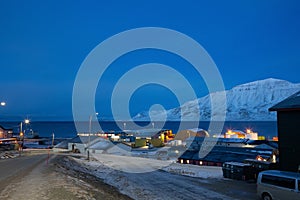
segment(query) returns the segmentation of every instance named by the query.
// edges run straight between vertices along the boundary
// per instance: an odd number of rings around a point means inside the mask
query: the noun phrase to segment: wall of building
[[[11,138],[12,137],[13,131],[10,129],[4,129],[0,127],[0,138]]]
[[[278,133],[279,141],[279,155],[280,169],[286,171],[298,171],[298,168],[300,164],[300,111],[278,111],[277,114]]]

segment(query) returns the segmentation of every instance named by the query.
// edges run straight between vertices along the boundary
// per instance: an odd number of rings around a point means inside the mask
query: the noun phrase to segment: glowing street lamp
[[[30,120],[29,119],[25,119],[24,122],[25,124],[29,124],[30,122]],[[23,121],[22,123],[21,121],[20,126],[20,132],[22,132]]]
[[[20,140],[22,141],[20,149],[20,155],[22,150],[23,152],[24,138],[25,136],[23,130],[23,122],[20,122]],[[29,119],[25,119],[24,122],[25,124],[29,124],[30,122],[30,120]]]
[[[2,101],[0,104],[2,106],[6,106],[6,102]]]

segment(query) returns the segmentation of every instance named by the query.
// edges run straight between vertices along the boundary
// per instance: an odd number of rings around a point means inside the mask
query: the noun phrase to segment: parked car
[[[288,172],[276,170],[266,170],[268,171],[263,171],[259,173],[257,181],[257,194],[264,200],[289,199],[293,200],[296,199],[300,199],[300,174],[298,173],[292,172]]]

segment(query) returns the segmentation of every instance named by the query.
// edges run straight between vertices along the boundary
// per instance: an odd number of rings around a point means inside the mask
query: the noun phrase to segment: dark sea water
[[[31,129],[39,133],[39,136],[44,137],[51,137],[53,132],[56,138],[71,138],[76,136],[77,132],[75,125],[73,121],[61,122],[54,122],[52,121],[46,122],[32,122],[28,125],[22,128],[27,130]],[[270,139],[275,136],[277,136],[277,125],[276,121],[254,121],[250,122],[225,122],[222,133],[225,133],[227,129],[231,129],[245,131],[246,128],[249,128],[256,132],[260,135]],[[167,129],[171,129],[174,133],[178,132],[180,122],[169,121],[164,124],[163,122],[155,122],[154,126],[157,127],[161,126]],[[116,122],[110,121],[101,121],[100,123],[102,130],[120,130],[124,127],[118,127]],[[13,128],[14,132],[18,134],[19,130],[20,122],[0,122],[0,125],[6,128]],[[183,122],[183,128],[186,129],[196,128],[192,122]],[[83,125],[80,132],[89,132],[89,122],[82,122]],[[208,130],[210,122],[200,122],[198,127],[203,129]],[[126,129],[134,129],[131,127],[134,127],[132,122],[121,122],[120,124],[126,123]],[[138,122],[138,126],[145,126],[149,125],[149,122]],[[94,129],[95,125],[93,124],[98,122],[93,122],[92,127],[92,132],[100,131]]]

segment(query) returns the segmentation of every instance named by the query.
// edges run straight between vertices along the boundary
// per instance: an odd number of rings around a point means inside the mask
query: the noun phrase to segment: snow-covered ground
[[[214,178],[221,179],[223,176],[222,168],[221,167],[207,166],[201,166],[182,164],[176,163],[172,163],[172,164],[166,167],[162,168],[162,170],[172,173],[174,173],[187,176],[202,178]]]
[[[106,166],[115,170],[117,170],[129,173],[142,173],[151,172],[162,168],[167,166],[171,164],[172,161],[167,161],[138,157],[128,156],[124,156],[109,154],[93,154],[93,157],[100,163]]]
[[[70,168],[94,175],[102,179],[106,183],[119,189],[120,192],[129,196],[134,199],[215,199],[234,199],[233,196],[229,196],[215,190],[219,185],[213,186],[217,181],[223,181],[222,169],[219,167],[185,165],[177,163],[172,163],[172,161],[162,161],[145,158],[103,154],[92,161],[87,161],[86,158],[68,158],[72,160],[66,163]],[[147,168],[149,172],[140,173],[143,167]],[[131,173],[123,172],[126,166]],[[76,161],[76,165],[71,163]],[[221,190],[223,190],[224,186],[221,186]],[[123,171],[117,170],[119,168],[123,170]],[[153,170],[158,168],[162,170]]]

